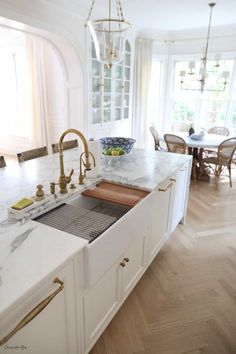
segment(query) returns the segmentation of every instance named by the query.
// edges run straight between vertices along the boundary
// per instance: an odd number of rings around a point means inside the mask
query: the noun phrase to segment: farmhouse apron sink
[[[84,264],[86,285],[90,286],[96,282],[128,246],[132,242],[133,238],[145,232],[146,234],[146,223],[144,223],[144,214],[142,205],[149,192],[134,188],[107,182],[102,182],[94,188],[84,191],[82,195],[73,199],[53,210],[36,218],[35,221],[48,225],[52,227],[72,234],[76,236],[85,238],[90,242],[84,251]]]

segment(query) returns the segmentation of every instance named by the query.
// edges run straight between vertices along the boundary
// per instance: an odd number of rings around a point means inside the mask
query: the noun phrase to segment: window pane
[[[120,108],[116,108],[115,111],[115,120],[121,120],[121,109]]]
[[[95,76],[99,76],[100,74],[100,63],[96,60],[92,60],[92,75]]]
[[[129,106],[129,95],[124,95],[124,106]]]
[[[92,107],[95,108],[99,108],[100,104],[100,94],[93,94],[92,97]]]
[[[196,129],[205,128],[207,129],[215,125],[225,125],[230,96],[230,81],[232,74],[234,62],[233,60],[221,60],[217,62],[214,60],[208,60],[207,65],[207,75],[204,87],[204,91],[201,94],[199,80],[201,77],[199,73],[201,63],[198,61],[194,62],[191,69],[188,61],[177,62],[175,66],[175,70],[173,100],[171,120],[172,127],[177,122],[181,122],[186,123],[193,122]],[[227,85],[224,85],[225,79],[225,72],[227,75]],[[180,75],[181,71],[187,73],[184,75]],[[181,76],[183,78],[183,82],[181,86]]]
[[[225,61],[221,60],[219,62],[219,67],[216,68],[216,62],[212,60],[211,60],[207,62],[207,66],[208,76],[206,80],[205,91],[204,89],[203,96],[204,98],[221,99],[227,99],[229,96],[230,84],[230,80],[233,68],[233,64],[234,62],[233,60],[229,60]],[[224,85],[225,79],[224,80],[223,73],[227,71],[227,73],[228,71],[230,76],[228,80],[227,79],[228,83],[225,87]]]
[[[188,124],[193,122],[194,120],[195,108],[195,104],[194,100],[187,100],[187,99],[184,101],[178,100],[174,101],[172,111],[172,126],[174,131],[178,131],[178,130],[179,125],[181,128],[181,125],[176,123],[184,122],[188,123]],[[186,130],[188,130],[187,127]],[[179,129],[179,130],[183,130],[181,129]]]
[[[104,92],[111,92],[111,80],[109,79],[104,79]]]
[[[130,54],[127,54],[126,52],[125,57],[125,66],[130,66],[131,64],[131,58]]]
[[[116,69],[115,73],[117,74],[115,74],[117,79],[121,79],[122,77],[122,66],[118,65],[116,65],[115,69]]]
[[[111,120],[111,110],[109,109],[105,109],[104,107],[104,112],[103,121],[106,122],[110,122]]]
[[[125,49],[127,52],[131,52],[130,42],[129,44],[128,40],[127,39],[125,45]]]
[[[129,117],[129,108],[124,108],[124,119],[128,119]]]
[[[93,109],[92,112],[92,123],[95,124],[100,123],[101,121],[101,114],[100,116],[101,112],[100,109]]]
[[[110,108],[111,106],[111,96],[110,95],[106,95],[105,93],[104,98],[104,108]]]
[[[121,107],[122,101],[122,95],[120,94],[118,95],[116,95],[115,98],[115,106],[117,107]]]
[[[96,54],[95,47],[92,39],[91,43],[92,49],[92,58],[96,58]]]
[[[126,80],[130,80],[130,68],[127,68],[126,66],[125,71],[125,78]]]
[[[100,88],[100,79],[98,78],[94,78],[93,76],[92,81],[92,91],[95,92],[99,92]]]
[[[203,100],[205,101],[202,101],[200,117],[200,126],[206,127],[215,126],[224,126],[226,112],[227,110],[227,106],[228,102],[226,101],[207,100]]]
[[[111,77],[112,69],[111,69],[106,65],[102,66],[104,67],[104,77],[109,78]]]
[[[122,93],[122,81],[120,80],[116,80],[116,93]]]
[[[127,81],[125,81],[125,85],[124,90],[125,93],[129,93],[130,87],[130,83]]]

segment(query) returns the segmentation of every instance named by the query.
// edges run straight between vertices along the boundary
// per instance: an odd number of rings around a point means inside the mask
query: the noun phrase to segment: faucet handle
[[[71,179],[72,174],[73,176],[74,170],[75,169],[72,169],[69,175],[70,176],[66,176],[66,182],[67,184],[70,183]]]

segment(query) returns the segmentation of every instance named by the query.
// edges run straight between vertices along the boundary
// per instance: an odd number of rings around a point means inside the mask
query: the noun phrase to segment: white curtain
[[[36,148],[42,146],[49,146],[48,139],[47,100],[46,83],[45,63],[44,56],[44,42],[38,38],[34,36],[26,35],[26,47],[28,64],[29,76],[30,107],[31,113],[30,142],[31,148]]]
[[[135,44],[134,72],[134,87],[133,94],[132,135],[136,140],[136,147],[145,148],[147,144],[149,131],[148,116],[148,104],[150,88],[151,76],[152,64],[153,44],[153,40],[141,38],[137,38]]]

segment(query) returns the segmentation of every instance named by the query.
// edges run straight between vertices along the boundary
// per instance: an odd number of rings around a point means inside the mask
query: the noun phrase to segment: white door
[[[144,271],[145,267],[145,243],[146,239],[145,235],[139,236],[131,246],[127,250],[124,254],[123,258],[120,264],[123,269],[122,276],[122,299],[125,299],[132,290],[142,275]]]
[[[84,297],[84,316],[85,338],[85,342],[86,350],[90,349],[95,342],[103,331],[114,315],[120,303],[120,284],[119,280],[120,270],[120,266],[117,262],[111,269],[107,271],[101,279],[91,288],[87,292]]]

